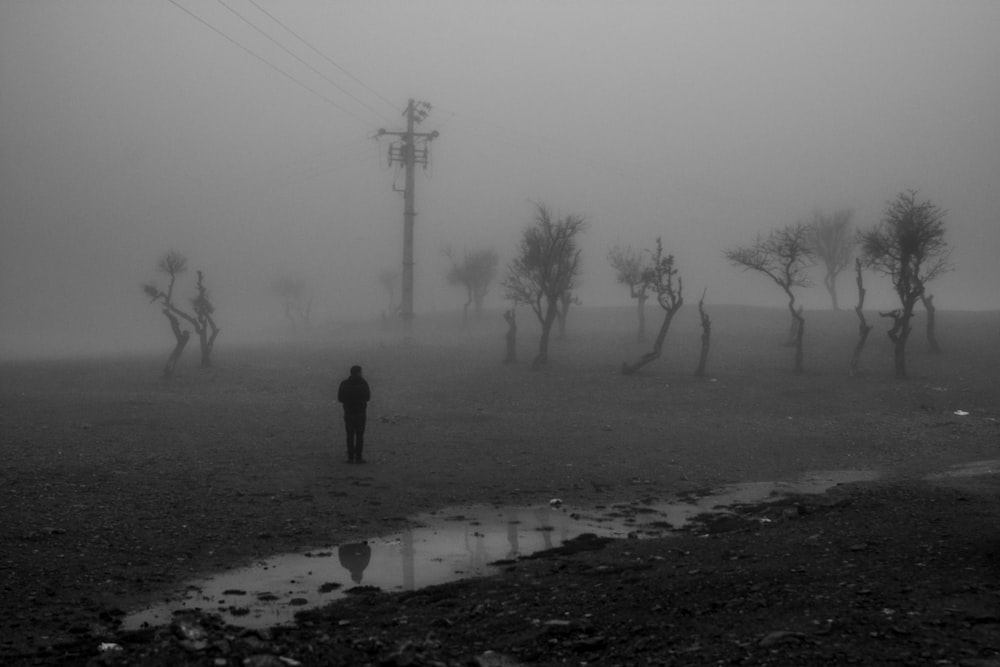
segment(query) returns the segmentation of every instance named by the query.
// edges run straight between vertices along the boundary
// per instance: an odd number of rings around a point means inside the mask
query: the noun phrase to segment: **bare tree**
[[[507,274],[503,282],[506,298],[515,302],[529,305],[541,324],[541,333],[538,353],[531,364],[536,370],[548,362],[548,347],[551,329],[558,315],[560,297],[572,287],[579,269],[580,252],[576,238],[587,226],[582,216],[570,215],[554,220],[548,208],[542,204],[536,204],[535,222],[524,230],[515,259],[509,264]]]
[[[698,303],[699,316],[702,329],[699,361],[694,374],[697,377],[702,377],[705,372],[710,347],[711,333],[711,321],[704,308],[704,301],[707,291],[706,287]]]
[[[177,251],[169,251],[157,262],[157,270],[167,276],[168,283],[165,291],[161,291],[155,282],[144,283],[142,289],[151,302],[160,302],[162,306],[162,312],[171,326],[171,330],[175,337],[175,346],[168,358],[163,373],[164,377],[172,377],[177,363],[190,338],[190,331],[183,330],[177,317],[172,311],[173,293],[177,277],[184,273],[187,268],[187,258]]]
[[[796,298],[792,288],[812,286],[806,272],[814,263],[815,254],[809,242],[810,227],[801,221],[772,231],[767,237],[758,236],[753,245],[740,247],[725,251],[725,258],[735,266],[761,273],[768,277],[784,291],[788,299],[788,308],[795,325],[795,373],[803,373],[803,354],[804,320],[801,309],[795,309]]]
[[[645,307],[654,278],[653,270],[640,252],[633,250],[631,246],[624,246],[616,245],[608,250],[607,258],[615,272],[618,283],[629,287],[630,298],[636,300],[638,324],[636,342],[644,342],[646,334]]]
[[[294,331],[300,326],[308,328],[310,320],[312,300],[308,295],[304,281],[287,275],[283,275],[276,278],[272,283],[272,290],[281,298],[284,314]]]
[[[219,330],[213,318],[215,307],[211,301],[209,293],[204,284],[204,276],[202,270],[197,271],[196,295],[191,301],[192,308],[195,314],[195,330],[199,337],[201,356],[201,368],[211,367],[211,355]]]
[[[850,373],[852,376],[857,373],[860,361],[861,354],[865,345],[870,332],[873,327],[868,324],[863,312],[863,308],[866,295],[866,290],[863,285],[862,266],[862,262],[860,258],[855,258],[855,264],[856,282],[858,294],[858,300],[855,311],[859,321],[859,339],[855,346],[850,363]]]
[[[454,250],[449,246],[444,249],[444,254],[452,263],[446,277],[449,284],[463,286],[466,291],[467,299],[463,307],[463,323],[467,323],[469,307],[474,305],[476,319],[481,319],[484,299],[492,282],[496,276],[499,259],[497,252],[491,249],[483,249],[470,252],[466,250],[460,263],[456,258]]]
[[[175,347],[168,359],[164,372],[165,377],[170,377],[190,337],[191,332],[182,328],[181,320],[187,323],[198,334],[201,350],[201,367],[206,368],[211,366],[211,355],[219,330],[213,318],[215,308],[210,299],[209,293],[204,283],[204,277],[201,271],[197,271],[196,295],[191,300],[192,313],[183,310],[176,305],[174,297],[174,289],[177,278],[187,270],[187,257],[176,251],[169,251],[158,261],[157,270],[168,277],[167,289],[163,290],[154,282],[146,283],[141,287],[151,302],[161,303],[163,315],[167,318],[175,337]]]
[[[851,232],[851,221],[853,214],[852,210],[842,209],[828,215],[818,211],[814,213],[810,231],[810,243],[816,257],[823,265],[825,270],[823,282],[831,298],[833,310],[839,310],[836,282],[838,275],[848,267],[857,241]]]
[[[889,277],[900,302],[900,308],[882,315],[893,318],[893,325],[888,334],[893,343],[895,376],[901,379],[908,378],[905,355],[906,345],[911,330],[910,323],[916,303],[924,296],[926,284],[951,269],[948,259],[950,250],[945,239],[945,212],[929,201],[917,202],[915,190],[906,190],[886,205],[881,221],[872,229],[862,232],[859,236],[863,258],[867,266]]]
[[[622,374],[633,374],[645,365],[659,358],[662,352],[662,348],[673,318],[683,305],[683,284],[676,268],[673,255],[664,255],[661,238],[657,238],[655,253],[652,253],[650,289],[656,294],[658,304],[664,311],[664,318],[653,345],[653,349],[631,365],[623,362],[622,367]]]

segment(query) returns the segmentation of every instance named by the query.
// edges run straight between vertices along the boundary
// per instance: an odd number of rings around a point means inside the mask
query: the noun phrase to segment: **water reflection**
[[[933,480],[955,478],[969,477],[994,474],[1000,472],[1000,459],[978,461],[951,466],[947,471],[930,475],[926,478]]]
[[[124,622],[126,629],[168,623],[173,612],[193,608],[220,614],[227,623],[248,627],[260,627],[293,622],[295,612],[339,599],[358,585],[375,587],[385,591],[405,591],[471,576],[487,575],[497,571],[496,561],[510,560],[561,546],[564,542],[585,533],[614,538],[666,537],[693,517],[708,512],[722,512],[733,505],[768,501],[793,493],[819,493],[839,483],[872,480],[876,475],[865,470],[813,473],[794,483],[761,482],[727,486],[662,502],[641,503],[635,502],[591,509],[544,505],[533,507],[471,507],[455,508],[413,517],[411,527],[397,534],[299,554],[283,554],[256,564],[197,581],[153,607],[128,615]]]
[[[357,542],[341,545],[338,549],[338,555],[341,565],[350,572],[350,576],[352,581],[358,584],[362,583],[363,575],[365,570],[368,566],[371,558],[371,548],[367,542]]]

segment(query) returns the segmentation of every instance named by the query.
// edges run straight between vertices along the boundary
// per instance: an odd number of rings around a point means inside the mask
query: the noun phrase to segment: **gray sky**
[[[463,294],[444,285],[441,247],[494,247],[507,262],[536,201],[588,217],[581,296],[585,304],[630,303],[603,256],[614,241],[652,248],[658,235],[675,254],[692,302],[705,286],[711,303],[784,304],[778,289],[724,264],[722,250],[822,209],[853,208],[858,227],[874,225],[886,201],[909,187],[946,209],[956,271],[932,287],[939,308],[1000,308],[1000,75],[1000,2],[671,2],[503,1],[342,2],[254,0],[1,0],[0,10],[0,356],[25,350],[124,349],[171,340],[161,316],[139,293],[163,251],[177,248],[205,272],[218,304],[223,336],[267,323],[280,327],[280,307],[267,284],[282,272],[302,276],[313,290],[318,318],[375,317],[385,303],[375,275],[401,263],[402,197],[391,188],[403,178],[385,164],[386,143],[371,138],[378,128],[403,129],[402,110],[410,96],[434,105],[421,130],[438,130],[429,168],[417,178],[416,312],[459,308]],[[806,307],[827,307],[827,298],[819,287],[804,294]],[[873,308],[892,304],[872,275]],[[849,275],[840,284],[844,305],[855,300]]]

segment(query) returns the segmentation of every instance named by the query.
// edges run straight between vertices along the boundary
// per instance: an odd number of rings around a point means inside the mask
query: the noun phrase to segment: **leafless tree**
[[[536,204],[536,214],[534,223],[526,228],[520,241],[517,255],[508,266],[507,274],[503,282],[507,299],[530,306],[541,326],[541,333],[538,353],[531,364],[536,370],[548,362],[548,348],[551,329],[558,315],[561,296],[572,288],[579,269],[580,251],[578,247],[578,236],[586,227],[586,222],[582,216],[570,215],[554,220],[548,208],[542,204]]]
[[[272,283],[272,290],[281,298],[284,314],[294,331],[300,326],[307,328],[310,322],[312,299],[308,296],[304,280],[283,275],[276,278]]]
[[[175,337],[175,346],[168,358],[163,373],[164,377],[172,377],[177,363],[190,338],[190,331],[182,329],[179,319],[172,311],[173,293],[177,278],[187,270],[187,258],[177,251],[169,251],[157,262],[157,270],[167,276],[167,286],[165,291],[161,290],[155,282],[144,283],[141,288],[151,302],[159,302],[162,306],[162,312],[171,326],[171,330]]]
[[[788,299],[788,308],[795,325],[795,359],[794,372],[803,373],[803,354],[804,320],[801,309],[795,309],[796,299],[793,289],[797,287],[808,287],[812,284],[807,275],[807,269],[813,265],[815,254],[809,242],[810,228],[805,223],[799,222],[772,231],[767,237],[758,236],[753,245],[740,247],[725,251],[725,258],[735,266],[761,273],[768,277],[784,291]]]
[[[675,266],[674,255],[664,255],[661,238],[657,238],[655,253],[649,253],[653,256],[650,265],[652,273],[649,287],[657,297],[657,302],[664,311],[664,317],[651,351],[645,354],[633,364],[622,363],[622,374],[633,374],[645,365],[659,358],[662,353],[662,348],[673,318],[683,305],[683,283]]]
[[[615,245],[608,250],[607,258],[615,272],[618,283],[629,287],[630,297],[636,301],[638,324],[636,338],[636,342],[644,342],[646,335],[645,306],[654,278],[653,268],[642,254],[628,246]]]
[[[852,210],[842,209],[828,215],[818,211],[814,213],[810,231],[810,243],[816,257],[825,269],[823,282],[831,298],[832,308],[837,311],[839,307],[836,285],[837,278],[849,265],[857,242],[851,231],[851,222],[853,214]]]
[[[863,310],[866,294],[866,290],[863,285],[862,262],[860,258],[855,258],[855,264],[856,282],[858,294],[858,300],[855,311],[859,321],[859,339],[855,346],[852,356],[850,366],[850,373],[852,376],[857,373],[860,361],[861,354],[866,343],[869,333],[873,327],[867,323]]]
[[[948,261],[950,250],[945,238],[945,212],[929,201],[917,201],[915,190],[906,190],[886,205],[881,220],[874,228],[862,232],[859,236],[863,259],[867,266],[889,277],[900,302],[900,308],[882,315],[892,318],[893,325],[887,334],[893,342],[895,375],[902,380],[908,377],[905,352],[915,305],[925,294],[925,285],[952,268]]]
[[[705,373],[710,346],[711,334],[711,321],[704,308],[704,301],[707,291],[706,287],[698,303],[699,316],[702,329],[699,361],[694,374],[697,377],[702,377]]]
[[[191,301],[192,312],[184,311],[176,305],[174,291],[177,278],[187,271],[187,258],[182,254],[173,250],[164,254],[157,263],[157,270],[167,276],[168,283],[165,290],[160,288],[154,280],[141,287],[151,302],[159,303],[175,337],[175,346],[169,357],[164,370],[164,376],[169,377],[173,374],[176,364],[189,340],[192,332],[182,327],[181,321],[186,322],[198,335],[201,348],[201,366],[205,368],[211,366],[211,353],[219,331],[213,317],[215,308],[210,299],[201,270],[197,272],[196,295]]]
[[[466,291],[467,299],[463,307],[463,323],[468,323],[468,308],[474,305],[476,319],[481,319],[484,299],[492,282],[496,276],[499,259],[497,252],[491,249],[483,249],[470,252],[466,250],[461,261],[457,260],[454,250],[449,246],[444,249],[444,254],[452,264],[446,276],[448,283],[464,287]]]
[[[204,284],[204,276],[202,270],[197,270],[196,296],[190,301],[195,315],[194,328],[199,337],[201,356],[201,368],[207,368],[211,366],[211,355],[219,330],[213,318],[215,308],[212,302],[208,291]]]

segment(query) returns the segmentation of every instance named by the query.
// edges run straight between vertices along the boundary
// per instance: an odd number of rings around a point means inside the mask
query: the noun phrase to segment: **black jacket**
[[[350,376],[339,385],[337,400],[344,405],[344,414],[365,414],[368,401],[370,400],[370,389],[366,380],[360,376]]]

